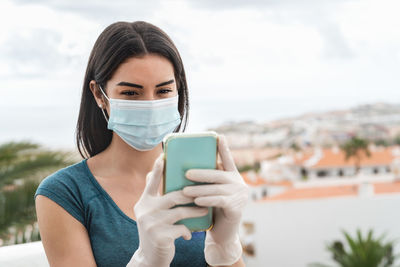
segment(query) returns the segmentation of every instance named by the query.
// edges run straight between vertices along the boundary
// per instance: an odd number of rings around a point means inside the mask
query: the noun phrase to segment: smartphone
[[[216,132],[208,131],[209,132],[193,133],[172,133],[166,136],[163,141],[164,153],[164,158],[165,162],[164,167],[163,190],[164,194],[172,191],[181,190],[186,186],[199,184],[203,184],[205,183],[194,182],[186,178],[185,175],[186,171],[190,169],[217,169],[217,143],[218,136]],[[213,208],[209,206],[209,211],[207,215],[201,217],[191,218],[187,218],[179,221],[175,224],[184,224],[191,232],[210,230],[213,225]],[[182,206],[197,206],[196,204],[190,203]]]

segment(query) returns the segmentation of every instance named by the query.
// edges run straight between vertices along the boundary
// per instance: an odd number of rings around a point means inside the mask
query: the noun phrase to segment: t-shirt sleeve
[[[74,177],[68,173],[67,169],[62,169],[47,177],[41,182],[34,196],[35,200],[37,195],[41,195],[45,196],[49,198],[55,202],[64,209],[76,219],[85,225],[85,210],[82,198],[82,195],[79,189],[79,185],[74,181]]]

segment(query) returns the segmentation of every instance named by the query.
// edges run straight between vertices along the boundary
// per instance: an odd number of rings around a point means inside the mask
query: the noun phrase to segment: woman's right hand
[[[174,243],[175,239],[181,236],[187,240],[191,239],[191,232],[185,225],[174,225],[174,223],[185,218],[205,216],[209,210],[207,208],[191,207],[182,207],[172,208],[176,205],[187,204],[193,202],[193,197],[184,196],[182,190],[171,192],[161,196],[159,193],[159,186],[162,178],[164,165],[162,153],[155,162],[152,171],[147,174],[146,181],[146,186],[139,200],[134,207],[134,211],[136,218],[139,235],[139,247],[132,257],[127,267],[141,266],[142,267],[166,267],[170,265],[175,253],[175,247]]]

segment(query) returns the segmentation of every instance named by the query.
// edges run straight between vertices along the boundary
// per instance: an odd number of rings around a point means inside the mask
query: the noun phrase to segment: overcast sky
[[[247,120],[264,121],[297,115],[307,112],[350,107],[359,104],[381,102],[400,103],[400,15],[400,0],[335,0],[197,1],[193,0],[181,1],[127,1],[27,0],[1,0],[0,8],[0,141],[28,139],[53,147],[74,147],[74,132],[79,106],[83,78],[89,54],[96,39],[105,27],[116,21],[145,20],[158,26],[169,34],[179,49],[186,69],[192,106],[189,127],[191,131],[203,130],[229,120]]]

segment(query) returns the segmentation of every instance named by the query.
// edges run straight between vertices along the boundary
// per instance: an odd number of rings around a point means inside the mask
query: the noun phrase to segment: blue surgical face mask
[[[112,130],[116,133],[129,145],[139,151],[147,151],[152,149],[163,141],[164,136],[174,131],[181,121],[178,109],[178,96],[157,100],[127,100],[108,98],[101,87],[100,88],[103,94],[108,100],[110,104],[110,114],[108,120],[102,108],[103,114],[108,123],[108,129]]]

